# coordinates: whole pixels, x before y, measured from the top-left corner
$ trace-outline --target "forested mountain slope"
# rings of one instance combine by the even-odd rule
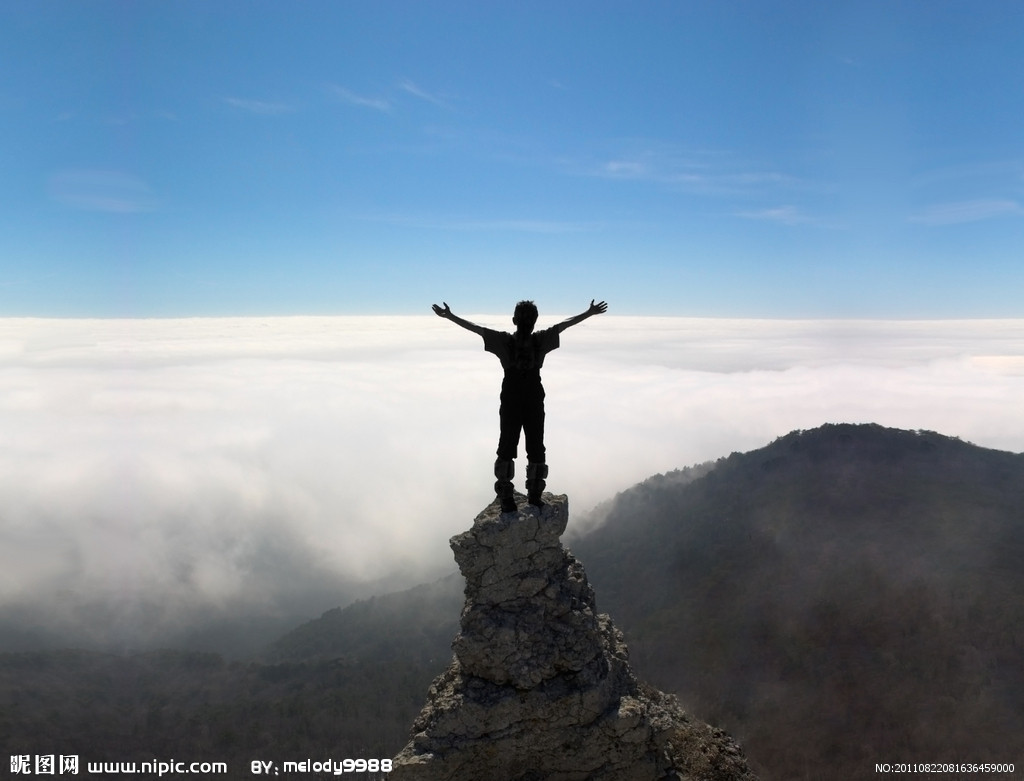
[[[357,601],[344,608],[335,608],[287,633],[268,647],[261,657],[264,661],[299,661],[342,658],[351,660],[362,659],[384,662],[395,660],[435,666],[439,673],[451,660],[451,640],[458,631],[463,599],[463,578],[457,572],[438,581],[401,591]]]
[[[638,672],[665,690],[677,692],[694,713],[735,733],[764,778],[869,777],[878,761],[1022,761],[1024,746],[1024,456],[988,450],[933,433],[892,430],[878,426],[829,425],[812,431],[794,432],[761,449],[724,458],[705,476],[688,482],[669,475],[652,478],[614,498],[602,526],[572,543],[598,595],[598,609],[611,613],[626,633]]]

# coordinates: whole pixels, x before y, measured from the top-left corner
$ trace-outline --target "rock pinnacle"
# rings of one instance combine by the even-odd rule
[[[726,733],[690,718],[674,698],[638,682],[630,666],[623,636],[607,615],[596,613],[595,596],[582,565],[559,541],[568,521],[567,497],[545,493],[541,509],[523,504],[517,513],[502,514],[496,503],[484,508],[470,528],[449,541],[466,582],[460,632],[453,641],[454,660],[429,688],[427,703],[413,725],[411,740],[395,759],[391,781],[683,781],[755,781],[739,748]]]

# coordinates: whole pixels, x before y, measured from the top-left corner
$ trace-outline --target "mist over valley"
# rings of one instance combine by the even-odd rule
[[[597,606],[623,629],[638,676],[677,696],[690,712],[735,734],[760,778],[869,778],[880,754],[928,755],[936,761],[956,761],[971,750],[1012,762],[1021,753],[1024,709],[1024,576],[1018,564],[1024,548],[1024,455],[989,449],[931,432],[843,424],[793,432],[753,451],[650,477],[581,516],[566,542],[580,559],[597,594]],[[255,750],[377,751],[388,757],[400,748],[432,678],[449,662],[462,602],[462,578],[457,573],[400,592],[383,593],[326,611],[320,618],[296,625],[247,661],[226,662],[221,656],[183,651],[119,655],[64,651],[0,654],[0,692],[19,709],[10,744],[19,751],[36,751],[39,731],[56,730],[93,746],[113,745],[113,734],[134,736],[126,745],[142,757],[155,750],[180,753],[196,745],[216,756],[241,760]]]

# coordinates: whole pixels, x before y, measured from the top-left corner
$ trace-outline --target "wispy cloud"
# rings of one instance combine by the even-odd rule
[[[240,98],[234,97],[225,97],[223,101],[234,108],[254,114],[265,115],[274,115],[293,112],[295,109],[290,105],[284,103]]]
[[[382,112],[389,112],[392,107],[390,101],[384,98],[368,97],[357,94],[344,87],[336,85],[330,85],[329,88],[332,94],[343,102],[354,106],[368,108]]]
[[[124,171],[87,169],[69,169],[55,172],[49,179],[50,196],[59,203],[81,210],[124,214],[151,211],[157,207],[157,198],[148,184],[136,175]]]
[[[584,172],[598,177],[631,180],[644,180],[664,183],[697,182],[710,173],[707,163],[692,156],[660,148],[653,149],[645,148],[625,151],[585,166]]]
[[[910,181],[913,186],[923,188],[946,185],[956,183],[963,187],[967,183],[974,188],[988,186],[1002,188],[1019,186],[1024,180],[1024,160],[1016,158],[980,161],[935,167],[920,172]]]
[[[403,227],[464,232],[504,232],[550,234],[560,234],[586,232],[600,229],[602,223],[570,221],[501,218],[497,219],[485,219],[466,217],[452,217],[406,214],[387,214],[383,215],[357,215],[355,219],[370,222],[381,222]]]
[[[694,193],[713,195],[746,195],[771,189],[788,188],[807,188],[808,184],[793,176],[768,167],[742,162],[727,152],[690,152],[678,149],[669,144],[652,142],[646,145],[628,144],[631,148],[595,161],[571,164],[570,169],[579,174],[617,180],[645,181]]]
[[[1017,201],[1005,199],[982,199],[933,205],[911,216],[909,221],[925,225],[940,226],[974,222],[1003,217],[1024,215],[1024,207]]]
[[[813,220],[797,207],[792,205],[786,205],[778,207],[747,211],[740,211],[735,214],[746,219],[758,220],[777,223],[790,226],[808,223]]]
[[[616,178],[626,178],[630,179],[649,178],[653,175],[650,165],[648,163],[637,160],[611,160],[603,163],[602,170],[605,176]]]
[[[409,79],[405,79],[399,82],[399,88],[406,92],[420,99],[440,107],[450,108],[449,103],[445,100],[437,95],[424,90]]]

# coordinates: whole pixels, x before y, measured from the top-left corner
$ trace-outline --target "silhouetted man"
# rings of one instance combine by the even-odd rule
[[[516,305],[512,320],[517,329],[514,334],[488,329],[456,316],[444,301],[444,308],[432,304],[433,312],[483,337],[485,351],[493,352],[499,358],[504,371],[499,410],[500,434],[494,470],[496,481],[494,487],[503,512],[516,512],[512,480],[520,433],[524,432],[527,457],[526,485],[529,503],[538,507],[543,505],[541,497],[548,471],[545,460],[544,433],[544,395],[540,374],[545,355],[558,347],[561,332],[593,315],[603,313],[608,309],[605,301],[595,304],[593,299],[588,310],[547,329],[534,332],[539,310],[532,301],[521,301]]]

